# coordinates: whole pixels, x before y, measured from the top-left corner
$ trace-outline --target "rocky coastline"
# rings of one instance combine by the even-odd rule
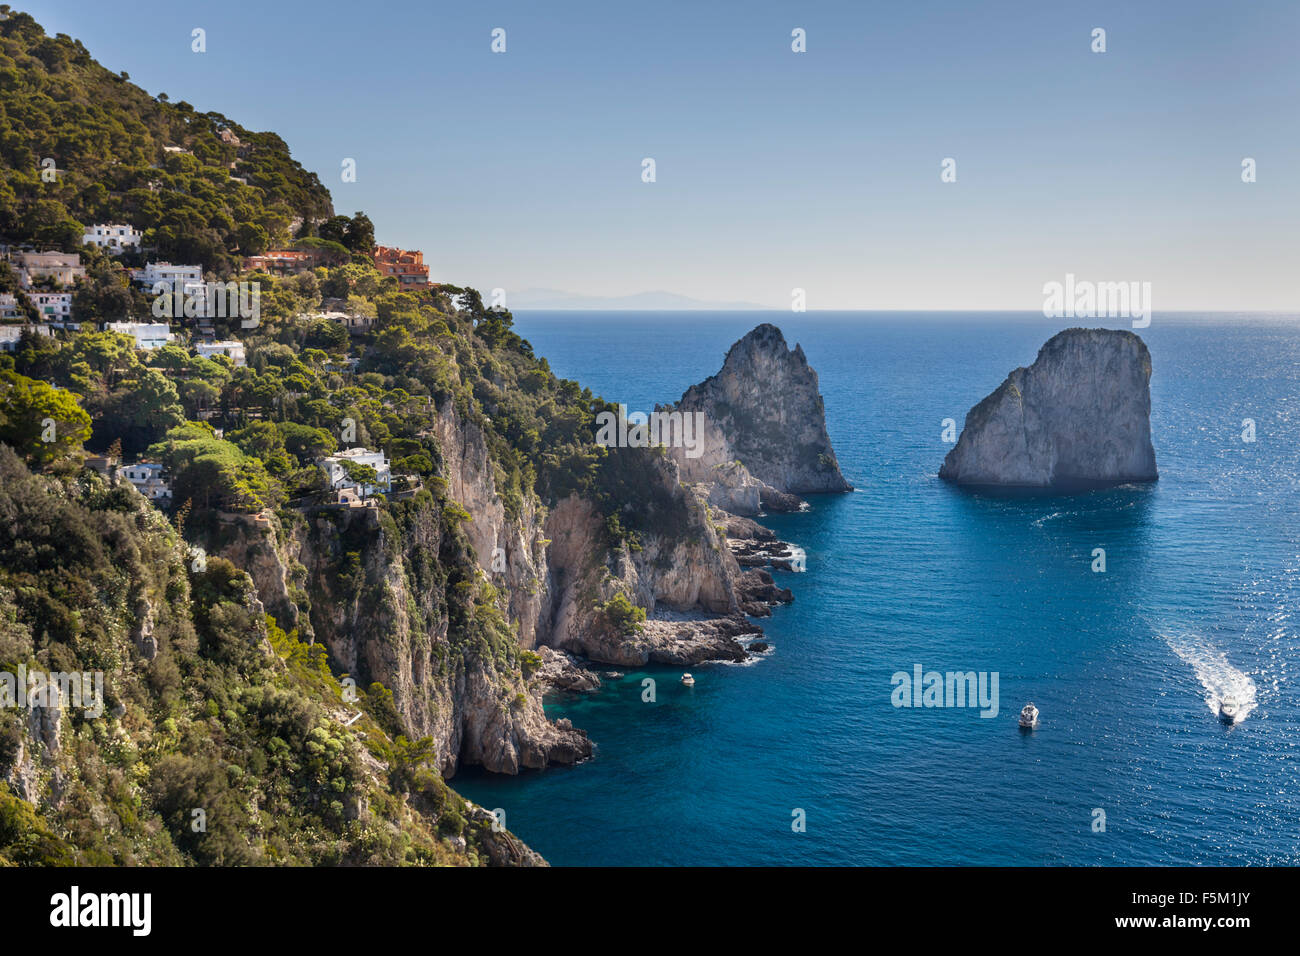
[[[702,449],[668,445],[662,467],[664,483],[680,492],[680,505],[689,516],[689,538],[702,538],[704,547],[687,547],[652,536],[638,551],[612,555],[608,567],[581,570],[584,557],[593,553],[597,536],[590,510],[577,502],[562,504],[548,524],[550,566],[567,570],[554,578],[560,608],[543,640],[566,655],[565,665],[548,663],[546,681],[549,688],[581,692],[599,687],[595,666],[640,667],[648,664],[689,667],[712,661],[741,662],[771,650],[756,619],[770,616],[774,607],[794,601],[793,591],[778,584],[772,573],[804,571],[804,552],[755,520],[764,513],[807,510],[802,494],[851,491],[853,486],[842,476],[827,431],[817,377],[799,346],[790,349],[779,329],[764,323],[730,347],[719,374],[687,390],[680,403],[655,410],[702,414]],[[622,584],[648,618],[625,630],[602,627],[564,597],[580,581],[579,590],[595,586],[600,600],[608,599]],[[592,581],[593,573],[603,579],[604,588]]]

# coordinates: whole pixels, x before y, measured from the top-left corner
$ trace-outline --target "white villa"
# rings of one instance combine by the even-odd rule
[[[12,352],[16,350],[24,331],[28,331],[35,335],[42,335],[47,337],[51,335],[49,327],[42,325],[2,325],[0,329],[0,351]]]
[[[382,451],[370,451],[362,446],[342,451],[336,455],[321,459],[320,464],[325,472],[332,490],[355,489],[363,496],[369,496],[377,493],[391,491],[391,477],[390,462]],[[375,484],[364,486],[348,478],[343,463],[345,461],[373,467],[378,476]]]
[[[149,263],[142,269],[130,270],[131,279],[151,291],[158,282],[165,282],[173,289],[179,288],[187,294],[195,286],[203,286],[202,268],[198,265],[176,265],[166,262]]]
[[[246,357],[244,344],[236,340],[226,340],[228,341],[205,342],[199,342],[194,345],[195,352],[201,357],[210,358],[215,355],[225,355],[231,359],[235,367],[241,367],[246,365]]]
[[[149,500],[170,499],[171,491],[169,484],[162,476],[163,467],[160,463],[141,461],[134,464],[122,466],[119,472]]]
[[[113,256],[132,248],[139,248],[142,238],[142,233],[131,225],[117,224],[102,224],[87,227],[83,237],[83,245],[93,245],[108,250]]]
[[[148,323],[110,322],[104,324],[104,330],[121,333],[132,337],[135,341],[135,348],[145,350],[154,350],[168,344],[174,337],[167,323]]]
[[[29,292],[29,297],[39,312],[43,320],[61,322],[70,318],[73,295],[68,293]]]
[[[22,317],[22,313],[19,307],[16,295],[12,293],[0,293],[0,319],[9,319]]]

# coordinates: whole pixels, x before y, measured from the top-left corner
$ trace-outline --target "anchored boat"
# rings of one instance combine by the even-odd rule
[[[1039,711],[1032,702],[1028,702],[1019,714],[1019,726],[1022,728],[1031,729],[1035,727],[1038,721]]]

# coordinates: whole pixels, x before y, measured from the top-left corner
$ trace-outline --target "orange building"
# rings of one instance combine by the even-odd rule
[[[429,267],[423,263],[423,253],[417,250],[404,250],[393,247],[377,246],[373,256],[375,266],[382,276],[395,276],[403,287],[410,286],[427,286],[429,282]]]

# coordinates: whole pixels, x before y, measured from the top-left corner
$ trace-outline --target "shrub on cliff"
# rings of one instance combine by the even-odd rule
[[[598,607],[609,627],[617,634],[626,634],[633,631],[640,631],[647,617],[645,609],[633,604],[624,593],[619,592]]]

